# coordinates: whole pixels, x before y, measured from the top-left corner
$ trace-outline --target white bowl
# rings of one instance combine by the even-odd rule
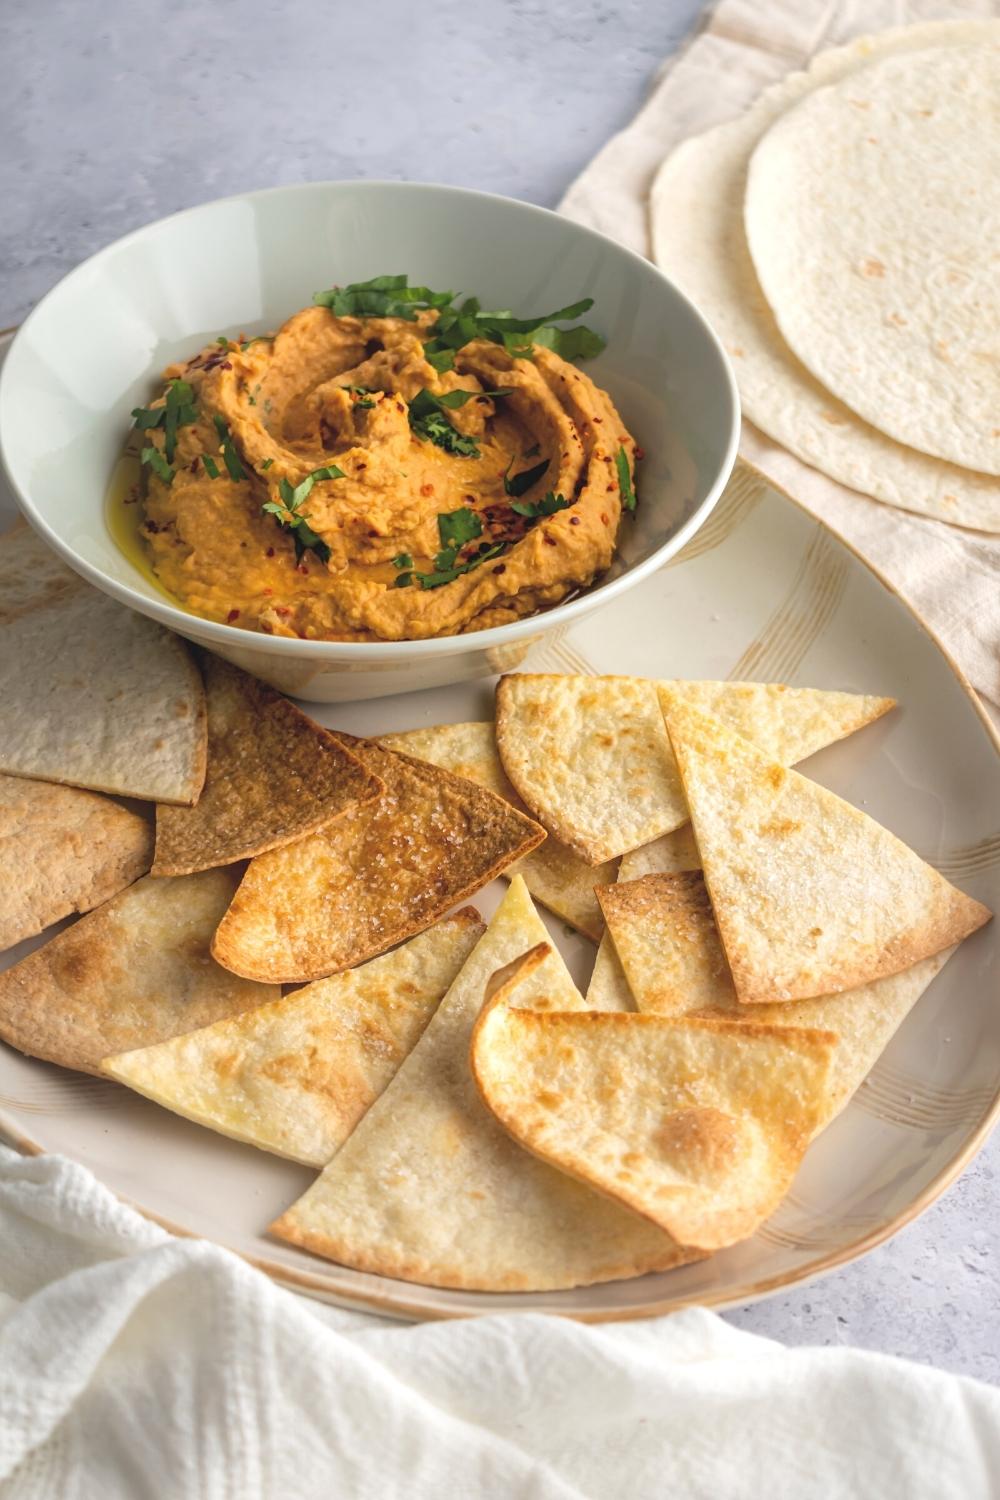
[[[37,306],[16,336],[0,379],[0,444],[7,475],[27,519],[73,568],[110,595],[298,697],[327,702],[380,696],[493,673],[516,665],[535,641],[614,598],[670,559],[708,517],[734,465],[739,429],[739,401],[728,361],[707,323],[681,292],[647,261],[600,235],[546,210],[502,198],[453,188],[401,183],[342,182],[278,188],[221,200],[158,221],[121,239],[71,272]],[[278,326],[321,288],[402,270],[418,283],[476,293],[487,306],[511,307],[527,316],[587,295],[596,300],[588,321],[608,338],[607,350],[587,367],[610,392],[647,456],[640,469],[638,515],[624,521],[618,558],[600,583],[574,599],[524,621],[463,636],[404,643],[309,642],[261,635],[201,619],[171,604],[120,551],[107,526],[106,495],[130,425],[129,411],[152,395],[161,368],[223,333],[258,332]]]

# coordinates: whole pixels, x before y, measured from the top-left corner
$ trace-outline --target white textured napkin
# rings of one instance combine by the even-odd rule
[[[0,1498],[7,1500],[299,1500],[349,1496],[354,1500],[495,1500],[669,1496],[679,1500],[844,1500],[848,1497],[985,1500],[1000,1489],[1000,1392],[971,1380],[879,1355],[844,1349],[785,1349],[696,1309],[656,1321],[591,1327],[524,1313],[407,1328],[301,1301],[228,1253],[203,1242],[173,1239],[120,1203],[87,1172],[60,1157],[23,1158],[0,1146]]]
[[[663,158],[680,142],[744,111],[765,87],[806,64],[814,52],[887,27],[932,19],[986,17],[1000,13],[997,0],[938,3],[928,0],[746,0],[722,0],[710,13],[705,27],[676,59],[669,59],[640,115],[599,153],[565,195],[560,210],[647,255],[649,251],[646,202],[650,184]],[[995,703],[1000,703],[1000,538],[957,528],[880,504],[831,480],[779,447],[751,424],[745,421],[740,452],[853,544],[908,598],[943,642],[976,688]]]

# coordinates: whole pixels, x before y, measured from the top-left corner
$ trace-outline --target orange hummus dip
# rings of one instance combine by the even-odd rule
[[[624,508],[633,509],[635,444],[606,392],[552,347],[528,343],[517,353],[488,337],[477,337],[432,362],[427,352],[440,314],[431,306],[404,317],[339,315],[327,305],[298,311],[274,336],[218,342],[165,371],[166,388],[150,407],[134,413],[143,441],[143,541],[153,570],[166,589],[198,616],[269,634],[320,640],[395,641],[450,635],[502,625],[550,606],[593,581],[612,561]]]

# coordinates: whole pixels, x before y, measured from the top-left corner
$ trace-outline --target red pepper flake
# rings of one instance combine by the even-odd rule
[[[420,486],[420,494],[425,497],[428,497],[434,494],[434,486],[430,483],[426,483]]]
[[[270,558],[275,555],[275,551],[274,547],[268,547],[266,551],[266,556]]]
[[[296,571],[303,575],[308,576],[309,570],[307,566],[303,563],[299,563],[296,567]]]
[[[610,483],[606,486],[607,492],[613,492],[617,489],[616,485]]]
[[[637,445],[634,451],[634,457],[636,461],[641,461],[645,459],[646,455],[645,450],[641,447]]]
[[[492,572],[497,575],[502,575],[506,570],[506,565],[502,564],[499,564],[493,567]]]
[[[600,424],[603,419],[595,415],[592,420],[596,424]]]
[[[198,471],[198,458],[196,457],[189,466],[189,470],[192,474],[196,474]]]
[[[219,364],[219,368],[226,370],[231,370],[233,367],[232,363],[228,361],[223,361]]]
[[[233,623],[240,615],[240,611],[237,607],[230,610],[227,616],[227,623]]]
[[[580,525],[580,518],[577,516],[571,516],[569,519],[569,524],[576,526]]]
[[[609,518],[606,514],[602,513],[600,518],[602,522],[606,526],[610,524]]]
[[[545,543],[551,546],[557,546],[558,544],[557,539],[545,533],[543,539]]]
[[[401,413],[404,411],[404,404],[398,401],[395,403],[397,411]]]
[[[286,617],[291,614],[291,608],[286,606],[275,606],[275,613],[281,617]]]
[[[273,634],[273,626],[268,622],[262,620],[258,622],[258,627],[261,632],[269,634]]]
[[[274,588],[266,587],[262,589],[262,593],[269,596],[273,594],[274,590],[272,589]]]

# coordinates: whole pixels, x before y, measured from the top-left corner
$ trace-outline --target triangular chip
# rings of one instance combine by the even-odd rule
[[[169,631],[84,584],[68,581],[59,563],[45,567],[39,586],[26,588],[20,578],[20,562],[41,545],[17,529],[0,540],[0,618],[4,623],[0,656],[0,771],[149,800],[191,805],[198,797],[205,775],[206,736],[202,678],[185,644]]]
[[[0,949],[8,948],[72,913],[89,911],[138,879],[149,869],[153,848],[153,830],[150,820],[92,792],[0,774]]]
[[[744,1003],[788,1001],[855,987],[902,970],[958,942],[989,919],[989,910],[954,887],[884,827],[828,790],[787,769],[722,724],[676,699],[667,706],[666,721],[682,776],[714,912],[738,997]]]
[[[613,946],[628,991],[638,1011],[676,1017],[700,1013],[733,1021],[828,1030],[838,1036],[819,1127],[823,1128],[848,1102],[911,1009],[943,966],[954,949],[934,955],[904,971],[849,990],[815,998],[748,1007],[739,1005],[701,873],[670,875],[652,875],[610,888],[602,897],[609,927],[605,941]]]
[[[700,857],[690,822],[672,832],[623,856],[619,867],[618,884],[634,880],[648,873],[700,869]],[[636,1008],[628,981],[610,934],[606,930],[600,943],[586,997],[587,1008],[617,1011],[630,1011]]]
[[[476,1025],[471,1046],[472,1071],[484,1101],[515,1140],[537,1156],[647,1218],[681,1243],[711,1252],[749,1237],[786,1194],[819,1118],[836,1037],[826,1032],[703,1019],[677,1020],[644,1014],[540,1013],[520,1008],[520,998],[552,951],[544,943],[524,960],[494,995]]]
[[[271,1232],[303,1248],[365,1271],[436,1285],[498,1292],[555,1289],[615,1279],[675,1265],[694,1257],[653,1226],[530,1156],[514,1143],[480,1101],[469,1067],[470,1037],[492,973],[547,936],[521,878],[515,878],[489,926],[408,1059],[315,1184],[271,1226]],[[559,955],[552,953],[522,990],[522,1003],[577,1007],[582,1003]]]
[[[237,862],[304,837],[359,803],[376,797],[384,787],[334,735],[315,723],[278,692],[207,652],[203,657],[208,726],[208,756],[204,788],[195,808],[157,807],[154,875],[178,875]]]
[[[169,1109],[232,1138],[310,1165],[323,1167],[343,1143],[415,1045],[454,978],[485,929],[474,909],[465,908],[395,950],[346,973],[316,982],[268,1004],[159,1044],[104,1059],[104,1072]]]
[[[111,1054],[149,1045],[278,998],[277,988],[240,980],[212,960],[209,949],[212,934],[234,891],[239,876],[226,869],[170,879],[143,878],[0,975],[0,1038],[23,1052],[71,1068],[99,1075],[101,1061]]]
[[[649,679],[545,674],[517,674],[501,678],[497,690],[497,742],[504,769],[529,810],[551,833],[594,865],[650,842],[686,822],[688,812],[658,706],[657,683]],[[789,765],[870,722],[893,706],[892,699],[769,684],[671,681],[658,685],[715,715]]]
[[[542,841],[545,831],[491,792],[424,761],[391,752],[375,742],[342,736],[367,769],[385,784],[386,791],[374,801],[353,808],[322,831],[253,860],[212,944],[215,957],[235,972],[253,978],[284,982],[308,981],[350,967],[422,930]]]
[[[551,835],[543,844],[503,872],[510,878],[520,873],[532,897],[585,935],[598,942],[603,932],[604,924],[594,888],[615,881],[619,867],[616,859],[594,867]],[[382,743],[476,781],[527,814],[527,810],[506,776],[497,750],[493,723],[449,724],[380,737]]]

